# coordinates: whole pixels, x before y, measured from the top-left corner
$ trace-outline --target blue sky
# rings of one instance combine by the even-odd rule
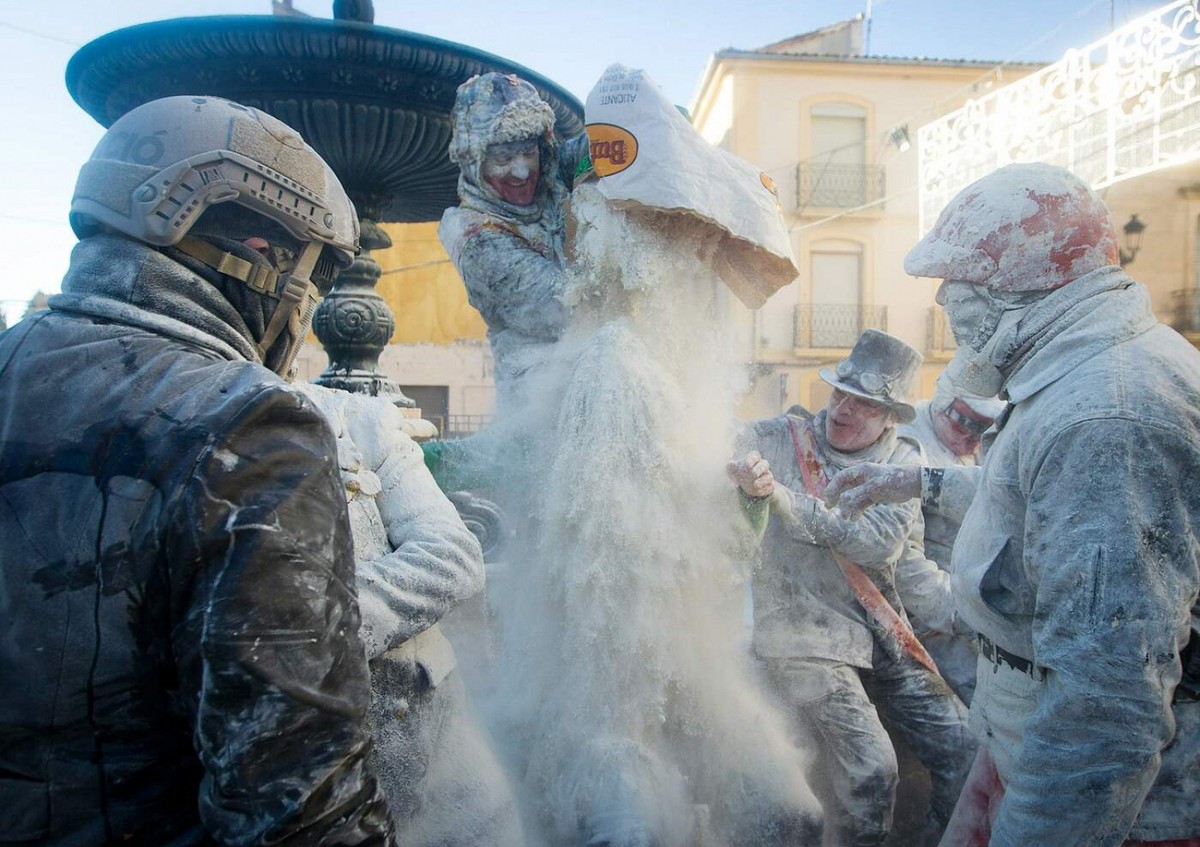
[[[554,79],[582,100],[608,64],[618,62],[645,69],[674,101],[688,105],[711,53],[726,48],[751,49],[865,12],[866,0],[605,0],[587,3],[454,0],[375,0],[376,23],[461,42],[509,58]],[[70,98],[62,81],[66,63],[77,47],[108,31],[141,22],[194,15],[270,13],[270,0],[52,0],[35,3],[0,0],[0,112],[6,124],[0,136],[0,170],[5,200],[0,207],[0,248],[7,264],[0,280],[0,307],[14,320],[35,290],[57,291],[74,239],[65,219],[76,173],[103,132]],[[1067,49],[1088,44],[1108,33],[1111,15],[1118,25],[1163,4],[1152,0],[875,0],[869,46],[871,54],[1008,61],[1054,61]],[[295,7],[314,16],[331,17],[332,2],[294,0]]]

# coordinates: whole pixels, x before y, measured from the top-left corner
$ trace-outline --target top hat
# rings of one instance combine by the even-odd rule
[[[911,422],[915,416],[915,409],[907,401],[913,377],[923,360],[922,354],[899,338],[874,329],[866,329],[859,337],[849,357],[839,362],[834,370],[826,368],[819,370],[819,376],[826,382],[845,393],[887,405],[901,423]]]

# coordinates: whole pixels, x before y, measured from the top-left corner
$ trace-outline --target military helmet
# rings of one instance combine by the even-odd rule
[[[290,127],[266,113],[220,98],[208,96],[174,96],[147,102],[124,115],[109,128],[80,172],[71,205],[70,222],[79,238],[90,236],[104,225],[146,244],[163,247],[179,244],[206,209],[223,202],[237,203],[277,223],[301,241],[325,244],[339,266],[351,265],[358,250],[359,223],[352,203],[328,164]]]

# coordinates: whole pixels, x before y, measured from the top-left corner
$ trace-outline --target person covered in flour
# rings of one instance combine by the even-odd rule
[[[458,187],[460,205],[445,211],[437,234],[464,281],[470,304],[483,315],[495,364],[498,415],[521,409],[519,384],[526,373],[544,361],[566,325],[569,311],[563,301],[566,268],[564,206],[578,165],[589,149],[586,133],[560,145],[554,134],[555,114],[530,83],[513,75],[492,72],[472,78],[459,87],[452,113],[453,132],[448,155],[461,169]]]
[[[974,752],[963,706],[946,685],[911,630],[896,592],[894,569],[905,542],[921,519],[917,501],[871,507],[856,521],[827,508],[821,499],[825,481],[840,469],[866,462],[919,466],[920,446],[896,432],[896,424],[912,421],[915,412],[906,397],[922,356],[900,339],[875,330],[865,330],[847,359],[819,375],[835,389],[826,408],[811,419],[783,416],[749,424],[740,446],[758,449],[776,478],[772,519],[762,546],[762,562],[753,578],[753,647],[773,684],[824,756],[834,810],[827,810],[827,820],[837,826],[836,844],[881,845],[890,831],[898,777],[895,752],[878,714],[883,713],[930,771],[934,790],[925,838],[934,840],[949,818]]]
[[[306,397],[283,380],[306,335],[316,301],[358,252],[359,224],[353,205],[328,165],[291,127],[253,108],[210,96],[176,96],[144,103],[113,122],[79,175],[69,213],[78,242],[58,296],[0,337],[0,687],[0,843],[53,845],[138,844],[394,845],[392,821],[375,773],[365,721],[369,688],[353,581],[353,550],[328,425]]]
[[[349,513],[356,563],[355,581],[362,615],[361,634],[370,668],[372,696],[369,717],[375,746],[373,762],[397,823],[397,837],[405,845],[524,847],[525,838],[509,783],[492,750],[489,738],[469,705],[453,647],[439,626],[443,617],[483,590],[485,574],[481,547],[425,467],[420,448],[405,432],[405,419],[388,400],[305,384],[296,384],[325,415],[336,438],[338,461]]]
[[[954,610],[949,586],[952,550],[963,515],[947,507],[923,506],[924,536],[914,540],[897,566],[900,597],[918,636],[935,661],[942,675],[965,704],[970,704],[975,685],[977,651],[975,633],[963,625]],[[920,442],[928,467],[976,466],[981,437],[1004,408],[1004,402],[995,397],[981,397],[955,386],[944,371],[938,378],[932,399],[915,404],[915,417],[911,423],[900,425],[898,432]],[[927,558],[937,565],[931,570],[921,559]]]
[[[957,385],[985,396],[999,392],[1011,404],[984,440],[983,467],[904,469],[874,465],[852,468],[832,481],[827,497],[847,510],[919,496],[927,506],[969,505],[953,549],[953,590],[960,615],[980,636],[979,672],[970,721],[983,746],[947,833],[947,844],[1031,845],[1200,844],[1200,605],[1200,353],[1154,316],[1149,292],[1121,270],[1111,213],[1083,179],[1046,163],[1000,168],[961,191],[904,261],[908,274],[943,279],[936,298],[947,310],[959,347],[950,369]]]

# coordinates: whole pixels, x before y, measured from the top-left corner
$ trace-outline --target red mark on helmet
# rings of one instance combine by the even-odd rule
[[[1072,269],[1075,262],[1090,250],[1101,249],[1116,263],[1116,242],[1107,211],[1093,196],[1081,193],[1059,194],[1041,194],[1030,191],[1027,195],[1038,207],[1036,212],[1021,221],[1020,226],[1025,235],[1031,237],[1049,232],[1052,237],[1048,258],[1064,282],[1073,278]]]

